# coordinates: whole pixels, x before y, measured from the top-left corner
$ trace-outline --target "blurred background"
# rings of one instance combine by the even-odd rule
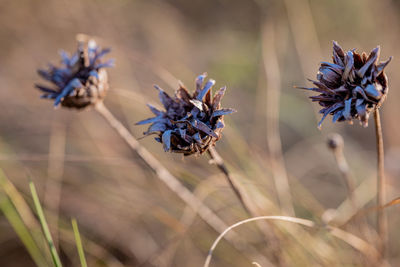
[[[8,179],[17,189],[13,194],[21,197],[32,207],[28,183],[34,181],[56,244],[65,266],[80,266],[69,219],[77,218],[89,266],[202,266],[212,243],[219,234],[200,218],[148,168],[95,110],[76,111],[61,108],[54,109],[51,101],[39,99],[40,93],[33,84],[41,81],[35,70],[61,62],[58,53],[61,49],[74,53],[76,47],[76,34],[83,33],[93,36],[100,46],[113,48],[107,58],[115,58],[116,66],[109,70],[111,88],[104,103],[138,139],[147,128],[134,125],[136,121],[152,116],[145,103],[158,104],[157,93],[152,84],[158,84],[172,95],[180,80],[192,91],[195,77],[204,71],[216,81],[216,88],[226,85],[228,89],[222,106],[238,109],[237,113],[227,116],[224,135],[216,147],[235,178],[262,215],[289,215],[340,226],[349,220],[355,212],[347,196],[346,188],[332,153],[326,146],[328,135],[333,132],[341,133],[345,143],[344,150],[356,188],[355,193],[359,209],[375,206],[376,160],[374,123],[371,117],[369,128],[343,123],[332,124],[327,118],[321,131],[317,129],[318,107],[308,99],[309,93],[292,87],[310,85],[306,78],[315,78],[320,61],[331,61],[332,40],[336,40],[346,51],[353,48],[368,52],[380,44],[382,61],[395,56],[387,68],[390,90],[382,111],[385,147],[388,200],[400,196],[400,125],[399,121],[400,77],[395,74],[399,66],[400,2],[392,0],[274,0],[235,1],[221,0],[151,0],[21,1],[0,0],[0,166]],[[252,223],[237,228],[235,238],[242,246],[223,240],[214,253],[211,266],[252,266],[253,260],[262,266],[365,266],[371,263],[365,255],[323,230],[312,230],[287,223],[275,222],[270,224]],[[210,165],[208,155],[185,157],[164,152],[161,145],[149,137],[139,140],[172,173],[228,225],[248,217],[223,176],[214,165]],[[0,266],[35,266],[24,244],[13,229],[11,216],[4,216],[10,196],[2,181],[0,197],[3,212],[0,217]],[[388,212],[390,237],[388,259],[393,266],[400,266],[400,219],[398,207],[389,207]],[[376,214],[372,212],[361,218],[368,231],[359,231],[360,220],[341,227],[373,244]],[[264,237],[265,230],[273,233],[274,242]],[[35,217],[29,229],[39,230]]]

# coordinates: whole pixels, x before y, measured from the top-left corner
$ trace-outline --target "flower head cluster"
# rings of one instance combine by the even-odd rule
[[[384,70],[391,58],[384,62],[379,63],[380,48],[379,46],[372,50],[368,56],[366,53],[359,54],[353,49],[345,53],[337,42],[333,42],[333,63],[326,62],[322,62],[317,75],[317,81],[310,80],[315,86],[311,88],[300,88],[311,90],[319,93],[319,95],[309,97],[314,101],[319,103],[322,108],[319,112],[324,115],[318,125],[319,128],[328,114],[333,116],[332,122],[341,121],[348,121],[351,123],[353,119],[358,119],[364,127],[368,126],[368,122],[369,114],[381,105],[385,99],[388,91],[388,82]]]
[[[175,94],[175,97],[171,97],[158,86],[154,86],[159,92],[159,98],[166,111],[159,110],[152,105],[148,105],[150,109],[156,116],[136,123],[139,125],[152,123],[144,135],[157,134],[156,140],[164,145],[164,150],[172,152],[181,153],[187,155],[203,153],[218,140],[221,138],[221,133],[224,127],[223,116],[235,112],[235,109],[225,108],[221,108],[220,102],[226,91],[226,87],[220,88],[212,98],[211,89],[215,82],[211,79],[204,83],[206,74],[202,74],[197,77],[196,82],[196,89],[193,94],[190,94],[185,87],[181,84]]]
[[[113,59],[102,63],[102,57],[110,51],[110,49],[100,49],[93,39],[85,42],[83,41],[78,42],[78,50],[71,57],[64,51],[61,52],[62,62],[62,66],[58,67],[50,64],[48,70],[38,70],[39,75],[53,84],[52,87],[45,86],[37,84],[36,87],[45,93],[42,96],[42,98],[54,99],[54,107],[60,104],[65,107],[81,109],[96,103],[104,98],[109,87],[106,69],[104,68],[113,66]]]

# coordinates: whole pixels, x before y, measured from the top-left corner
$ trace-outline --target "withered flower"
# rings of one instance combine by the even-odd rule
[[[318,102],[322,108],[319,112],[324,115],[318,125],[319,129],[323,121],[330,113],[333,117],[332,121],[348,121],[352,124],[352,119],[358,119],[364,127],[368,127],[368,119],[371,112],[380,107],[386,97],[388,90],[388,82],[384,70],[393,57],[390,57],[386,62],[378,63],[380,52],[379,46],[372,50],[369,55],[364,52],[361,55],[353,49],[345,53],[335,40],[333,43],[333,63],[326,62],[322,62],[317,75],[317,81],[311,80],[315,87],[308,88],[299,87],[320,93],[319,95],[310,97],[313,102]]]
[[[179,88],[175,93],[175,98],[171,97],[158,86],[154,86],[159,92],[159,98],[166,111],[162,111],[149,104],[148,107],[157,116],[138,122],[137,125],[152,123],[144,135],[147,136],[153,134],[158,136],[154,139],[163,144],[165,151],[180,153],[187,155],[203,153],[217,141],[221,138],[221,133],[224,127],[224,123],[223,116],[235,112],[235,109],[225,108],[221,108],[220,102],[226,91],[226,87],[220,88],[212,98],[211,93],[211,89],[216,81],[210,79],[203,85],[206,74],[202,74],[197,77],[196,82],[196,91],[191,95],[181,83]]]
[[[88,41],[78,41],[78,50],[71,57],[65,51],[61,51],[62,62],[62,66],[58,67],[50,64],[48,70],[38,70],[39,75],[50,82],[55,86],[49,87],[37,84],[36,87],[45,93],[40,98],[54,99],[54,107],[60,104],[65,107],[81,109],[94,104],[102,100],[105,96],[109,87],[106,69],[104,68],[113,66],[113,59],[102,63],[102,57],[110,51],[110,49],[100,49],[93,39]]]

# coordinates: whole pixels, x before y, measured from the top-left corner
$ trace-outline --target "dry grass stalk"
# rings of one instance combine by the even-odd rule
[[[272,21],[266,21],[263,26],[262,36],[263,44],[263,51],[262,49],[264,67],[267,78],[267,84],[266,88],[267,92],[266,99],[266,108],[267,128],[266,137],[271,163],[271,168],[280,204],[284,213],[288,215],[294,215],[294,211],[288,178],[285,167],[282,149],[279,126],[279,117],[281,78],[279,69],[279,65],[276,53],[274,33],[274,26]]]
[[[219,154],[214,147],[210,147],[208,151],[209,154],[212,160],[211,164],[212,163],[216,164],[218,168],[224,175],[233,191],[239,200],[241,204],[247,213],[254,216],[254,207],[253,209],[249,208],[250,203],[247,201],[243,195],[241,187],[234,179],[229,172],[222,158]]]
[[[352,205],[354,212],[356,212],[358,208],[358,204],[354,194],[355,187],[355,183],[354,179],[351,175],[348,164],[343,152],[344,142],[342,136],[338,134],[331,134],[328,138],[328,146],[334,155],[337,166],[341,174],[347,189],[347,194],[350,201]]]
[[[271,221],[284,221],[302,225],[309,228],[317,228],[315,229],[322,228],[312,221],[304,219],[294,217],[284,216],[261,216],[243,220],[234,224],[229,227],[215,240],[210,249],[207,257],[203,267],[209,267],[212,257],[214,251],[216,247],[220,241],[224,236],[226,234],[233,229],[242,225],[250,222],[264,220]],[[362,239],[352,234],[335,227],[329,226],[324,226],[323,228],[327,229],[332,235],[341,240],[345,242],[354,248],[359,251],[374,262],[379,258],[379,254],[377,250],[372,246]],[[382,262],[382,266],[386,266],[388,264],[386,262]]]
[[[377,226],[378,234],[381,240],[381,244],[380,251],[383,258],[385,257],[387,246],[388,239],[387,224],[388,224],[385,209],[379,207],[384,207],[386,199],[386,191],[385,184],[386,184],[384,172],[384,156],[383,137],[379,109],[375,109],[374,114],[375,127],[376,133],[377,153],[378,157],[377,166],[378,169],[377,174],[377,205],[380,209],[378,210],[377,215]]]

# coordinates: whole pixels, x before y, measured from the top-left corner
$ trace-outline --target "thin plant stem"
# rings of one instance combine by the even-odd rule
[[[363,217],[364,217],[369,214],[369,213],[378,211],[381,209],[385,209],[392,206],[400,204],[400,197],[394,199],[382,206],[375,206],[367,208],[360,210],[349,219],[345,222],[340,225],[341,228],[345,227],[348,224],[352,221],[358,218]]]
[[[246,212],[250,215],[252,214],[251,210],[246,203],[243,195],[239,188],[239,186],[232,177],[222,158],[219,154],[214,147],[210,147],[208,151],[209,154],[212,160],[212,161],[225,176],[230,186],[242,205]]]
[[[338,134],[332,134],[328,140],[328,146],[332,152],[335,158],[336,163],[346,187],[348,202],[349,200],[352,210],[352,214],[357,214],[360,206],[356,197],[355,192],[355,179],[351,174],[350,169],[344,154],[344,142],[342,136]],[[359,229],[361,234],[369,241],[376,240],[372,234],[371,230],[369,228],[365,218],[357,218],[357,220],[354,220],[354,224],[358,230]],[[337,209],[336,212],[337,215]]]
[[[136,152],[141,158],[156,174],[159,179],[184,202],[190,207],[208,224],[217,232],[221,233],[226,229],[227,225],[207,206],[200,200],[189,190],[158,161],[149,151],[140,145],[140,144],[124,126],[113,115],[104,105],[103,103],[98,103],[95,107],[95,109],[109,124],[126,142],[132,150]],[[232,242],[232,239],[228,237],[228,241]]]
[[[280,135],[279,122],[279,117],[281,81],[281,77],[279,69],[279,61],[276,54],[274,26],[274,23],[272,19],[267,19],[262,26],[262,41],[263,47],[262,52],[265,74],[267,79],[266,94],[265,103],[266,101],[266,111],[265,109],[267,127],[266,134],[266,139],[274,182],[281,209],[287,215],[295,215],[288,177],[285,166]]]
[[[335,158],[336,163],[340,173],[346,186],[348,198],[351,203],[354,213],[356,213],[358,209],[358,204],[356,198],[354,194],[355,188],[355,182],[350,172],[350,169],[343,151],[344,147],[344,142],[342,137],[338,134],[332,134],[329,138],[328,145],[333,154]]]
[[[62,267],[62,264],[57,251],[55,247],[54,242],[52,237],[46,220],[44,214],[42,207],[39,200],[35,186],[33,182],[30,182],[29,185],[34,203],[39,219],[41,225],[50,250],[50,251],[53,261],[55,267]]]
[[[379,109],[375,109],[374,113],[375,129],[376,133],[377,153],[377,199],[377,203],[378,207],[382,207],[385,203],[386,199],[385,181],[384,168],[384,154],[383,137]],[[387,225],[387,218],[386,213],[384,209],[379,209],[377,213],[377,231],[379,236],[381,240],[381,244],[380,251],[383,258],[385,257],[386,252],[386,248],[388,240]]]
[[[80,261],[82,267],[87,267],[87,264],[83,247],[81,239],[77,222],[75,218],[71,220],[71,222],[74,234],[75,239]]]

